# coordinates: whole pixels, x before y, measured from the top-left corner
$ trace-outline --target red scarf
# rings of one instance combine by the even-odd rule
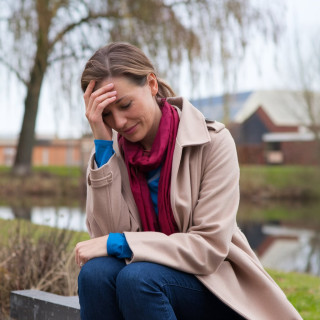
[[[130,186],[140,215],[143,231],[159,231],[168,235],[179,231],[174,219],[170,201],[170,194],[172,162],[177,133],[179,122],[179,117],[177,111],[165,99],[161,99],[160,107],[162,115],[157,133],[150,152],[146,153],[140,143],[133,143],[127,140],[120,135],[118,137],[119,145],[123,152],[130,180]],[[158,218],[157,218],[151,198],[146,178],[146,172],[157,169],[161,165],[162,165],[158,190]]]

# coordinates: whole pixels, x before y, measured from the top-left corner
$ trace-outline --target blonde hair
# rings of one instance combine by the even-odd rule
[[[158,98],[165,98],[176,95],[170,86],[162,80],[158,78],[154,67],[145,54],[138,48],[128,43],[120,42],[114,42],[97,50],[86,64],[81,77],[81,87],[84,93],[91,80],[95,80],[98,83],[111,77],[124,77],[139,86],[144,86],[147,80],[147,76],[151,73],[156,75],[158,83],[158,92],[156,96]]]

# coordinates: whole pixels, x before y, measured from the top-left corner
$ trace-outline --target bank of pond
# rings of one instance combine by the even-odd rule
[[[75,265],[73,248],[77,242],[90,238],[86,232],[75,231],[67,229],[55,228],[43,225],[37,225],[42,221],[30,221],[19,219],[0,219],[0,319],[6,319],[9,312],[9,298],[11,290],[20,290],[33,288],[62,295],[77,295],[77,279],[79,268]],[[250,224],[244,225],[240,222],[250,241],[255,240],[257,245],[262,234],[266,233],[274,237],[274,241],[266,240],[264,246],[270,248],[268,256],[263,263],[273,260],[280,255],[283,261],[290,257],[296,257],[298,247],[303,248],[304,256],[295,261],[303,262],[315,250],[304,245],[305,240],[297,240],[301,234],[304,239],[316,236],[311,229],[305,229],[273,223],[262,225],[257,220]],[[284,291],[291,302],[305,320],[317,320],[320,313],[320,277],[308,274],[304,271],[296,272],[290,272],[278,270],[267,265],[267,270]],[[69,211],[65,208],[56,208],[57,221],[64,215],[69,216],[76,212],[74,208]],[[31,220],[33,219],[33,215],[37,216],[37,210],[45,210],[39,214],[44,214],[48,208],[32,209]],[[276,239],[288,241],[278,243]],[[49,214],[45,217],[50,220]],[[272,250],[274,257],[270,254]],[[314,257],[308,260],[310,262]]]
[[[267,200],[259,202],[241,200],[240,204],[237,219],[239,226],[246,236],[250,244],[266,267],[287,271],[307,272],[320,276],[320,236],[318,236],[320,229],[320,201],[289,201]],[[32,222],[33,224],[53,227],[62,229],[86,232],[85,215],[85,206],[84,202],[72,203],[67,202],[63,204],[42,199],[42,205],[39,199],[38,205],[0,205],[0,218],[8,220],[14,220],[21,219]]]
[[[320,176],[320,167],[288,166],[240,166],[240,190],[242,198],[257,201],[265,199],[310,200],[320,199],[320,190],[319,186]],[[0,202],[4,199],[13,201],[22,197],[34,197],[34,196],[77,199],[85,197],[86,189],[86,180],[85,171],[77,167],[36,167],[31,175],[24,177],[11,176],[9,167],[0,167]]]
[[[37,168],[33,174],[25,178],[11,176],[8,168],[0,168],[0,251],[0,315],[5,313],[8,307],[8,295],[11,290],[34,288],[66,295],[76,294],[76,285],[77,269],[73,262],[72,249],[77,241],[88,239],[85,223],[85,208],[86,180],[85,173],[78,168]],[[237,220],[240,227],[263,264],[287,294],[289,299],[301,313],[304,319],[317,319],[320,312],[320,194],[320,169],[315,167],[242,166],[240,180],[241,198]],[[37,269],[42,269],[42,274],[35,276]],[[58,274],[57,278],[49,278]],[[49,255],[53,250],[55,255]],[[47,235],[51,237],[48,241]]]

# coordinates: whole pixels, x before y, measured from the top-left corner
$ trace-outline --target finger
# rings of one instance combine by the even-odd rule
[[[117,92],[116,91],[112,91],[101,95],[95,99],[92,103],[89,103],[89,106],[86,113],[89,120],[90,121],[99,121],[101,118],[102,113],[105,108],[110,104],[116,100],[116,96]]]
[[[113,95],[116,93],[113,91],[107,90],[101,90],[102,88],[96,91],[91,94],[87,103],[87,110],[91,111],[92,107],[94,107],[97,105],[94,103],[99,103],[110,95],[110,92],[112,96]]]
[[[76,262],[79,267],[80,264],[82,255],[83,247],[83,242],[81,242],[77,244],[76,247],[76,252],[75,256],[76,258]]]
[[[83,255],[79,254],[78,258],[78,262],[77,265],[81,268],[84,263],[85,263],[85,259],[84,259]]]
[[[111,94],[111,95],[115,95],[117,93],[114,91],[109,91],[114,87],[114,83],[110,83],[106,85],[93,92],[91,89],[91,93],[89,97],[86,96],[85,100],[86,104],[86,112],[89,113],[93,110],[97,109],[95,107],[96,105],[94,104],[96,100],[100,103],[101,101],[105,99]]]
[[[114,84],[113,83],[109,83],[96,90],[91,92],[90,99],[94,100],[95,99],[101,95],[112,90],[114,86]]]
[[[87,104],[92,93],[95,85],[96,83],[96,81],[95,80],[91,80],[88,85],[83,96],[87,107]]]
[[[76,264],[79,265],[79,246],[78,248],[79,244],[77,244],[75,252],[75,256]]]
[[[77,255],[76,246],[73,251],[74,253],[75,264],[76,262],[77,264]]]
[[[110,91],[112,92],[108,92],[98,97],[95,101],[92,110],[95,111],[97,110],[99,113],[99,115],[101,115],[103,110],[109,105],[116,100],[117,91]]]

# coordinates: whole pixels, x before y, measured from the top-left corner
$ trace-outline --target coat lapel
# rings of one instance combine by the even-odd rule
[[[178,192],[176,184],[179,169],[181,161],[183,148],[189,146],[201,145],[207,143],[211,140],[204,117],[201,112],[194,107],[188,100],[180,97],[176,98],[168,98],[168,102],[172,105],[177,108],[180,116],[180,121],[176,141],[172,164],[171,183],[171,205],[176,222],[179,230],[183,231],[182,221],[176,209],[177,192]]]
[[[141,226],[140,217],[134,198],[131,190],[129,176],[127,170],[126,165],[119,148],[118,141],[118,136],[117,132],[113,131],[113,147],[117,157],[118,157],[119,168],[121,173],[122,184],[123,192],[131,214],[139,226]]]
[[[178,144],[182,147],[196,145],[200,145],[208,142],[211,140],[207,127],[205,119],[202,113],[191,104],[187,99],[180,97],[176,98],[168,98],[168,102],[180,110],[180,121],[176,140]]]

